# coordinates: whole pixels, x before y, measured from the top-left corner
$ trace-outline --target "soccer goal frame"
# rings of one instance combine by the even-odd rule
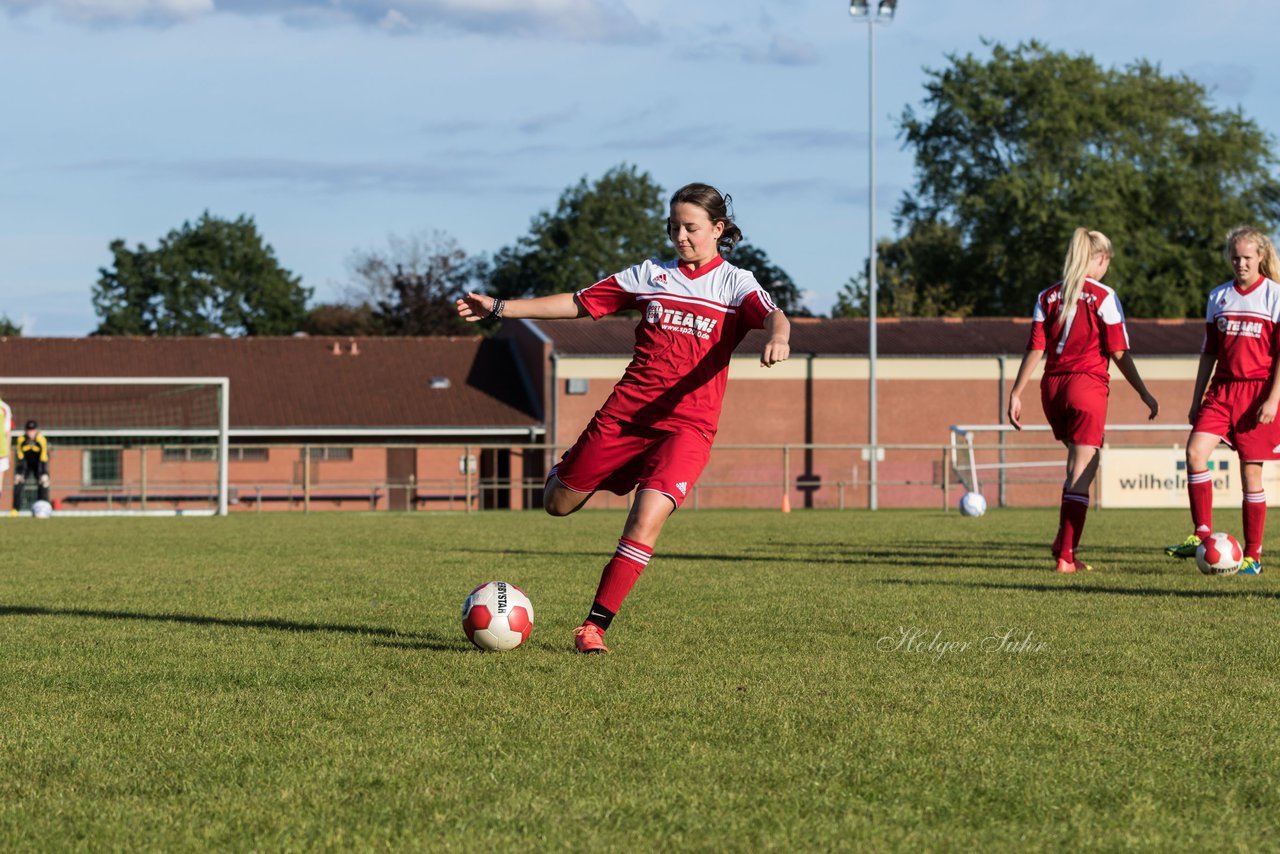
[[[104,376],[92,377],[0,377],[0,394],[7,386],[209,386],[217,391],[218,423],[216,427],[186,427],[56,428],[41,431],[50,439],[172,438],[193,439],[215,439],[217,446],[217,506],[215,511],[187,510],[182,515],[227,515],[229,504],[229,480],[228,475],[230,422],[229,413],[230,381],[228,377],[157,376],[141,377]]]
[[[981,493],[979,472],[996,471],[1000,491],[999,502],[1003,506],[1005,484],[1002,473],[1010,470],[1044,468],[1064,469],[1065,459],[1060,453],[1051,459],[1013,462],[1005,461],[1004,437],[1019,430],[1010,424],[962,424],[949,427],[949,448],[951,468],[959,481],[968,491]],[[1139,423],[1135,424],[1106,424],[1105,433],[1185,433],[1188,428],[1184,425]],[[974,442],[975,434],[993,433],[998,444],[994,446],[982,446],[984,450],[996,449],[999,454],[999,462],[977,463],[977,447]],[[1022,433],[1048,434],[1045,443],[1055,443],[1050,425],[1043,424],[1025,424],[1019,429]]]

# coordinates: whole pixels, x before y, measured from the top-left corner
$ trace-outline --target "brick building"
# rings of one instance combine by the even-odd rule
[[[859,450],[792,449],[785,465],[783,449],[735,448],[740,445],[865,444],[868,440],[868,322],[863,319],[792,319],[792,359],[767,370],[758,363],[764,332],[749,333],[734,358],[713,460],[700,482],[699,506],[778,506],[785,482],[793,506],[867,506],[867,462]],[[997,318],[947,319],[881,319],[878,324],[877,385],[880,445],[929,445],[930,449],[886,449],[878,474],[881,481],[911,482],[879,488],[881,506],[937,506],[940,501],[941,446],[948,442],[950,424],[999,424],[1029,335],[1030,320]],[[500,334],[513,339],[541,398],[549,443],[561,449],[570,445],[626,367],[633,349],[634,320],[610,318],[599,320],[518,321],[506,324]],[[1173,442],[1185,439],[1185,417],[1203,333],[1203,321],[1129,320],[1133,355],[1146,382],[1163,405],[1158,423],[1169,425],[1168,434],[1108,436],[1113,443]],[[1146,419],[1146,409],[1114,370],[1109,423],[1135,423]],[[1055,449],[1017,450],[1053,442],[1051,435],[1034,433],[1008,437],[1007,460],[1066,458]],[[1057,503],[1057,490],[1034,483],[1009,488],[1008,501],[1021,504]],[[1035,380],[1024,395],[1027,423],[1043,423]],[[1032,479],[1060,484],[1060,467]],[[592,500],[607,505],[611,497],[599,496]]]
[[[510,506],[511,495],[495,488],[482,497],[481,480],[497,481],[506,475],[507,455],[479,449],[460,455],[456,446],[542,442],[543,429],[531,388],[510,342],[477,338],[90,338],[74,339],[0,339],[0,376],[119,377],[226,377],[230,378],[231,496],[234,508],[286,509],[304,502],[312,509],[352,509],[462,506],[469,472],[475,503],[487,498],[488,506]],[[101,441],[73,449],[56,437],[93,406],[67,409],[66,394],[96,395],[90,386],[34,388],[0,383],[0,396],[12,405],[17,423],[36,418],[51,438],[54,499],[96,508],[108,502],[142,502],[145,475],[148,503],[155,507],[197,505],[201,486],[207,494],[214,473],[213,448],[169,441]]]
[[[305,486],[310,509],[415,509],[536,506],[545,468],[577,435],[622,373],[632,354],[634,320],[611,318],[598,321],[507,321],[494,338],[0,339],[0,376],[229,376],[231,383],[231,479],[234,510],[298,507]],[[733,362],[716,450],[690,506],[776,506],[784,493],[794,507],[866,506],[867,459],[861,448],[798,447],[867,443],[868,329],[866,320],[793,320],[792,360],[766,370],[757,363],[764,333],[749,334]],[[878,326],[878,373],[881,506],[938,506],[945,472],[942,450],[952,424],[998,424],[1027,339],[1029,321],[1005,319],[883,319]],[[115,490],[116,500],[140,501],[139,476],[146,471],[153,506],[192,491],[182,485],[208,481],[208,449],[141,443],[126,447],[74,448],[53,438],[55,498],[97,507]],[[1185,437],[1185,414],[1203,326],[1199,321],[1129,321],[1134,357],[1163,410],[1158,421],[1169,429],[1158,437],[1114,434],[1109,442],[1176,442]],[[1013,504],[1054,504],[1060,467],[1008,485],[1007,498]],[[1061,459],[1046,433],[1008,436],[1003,457],[1009,461]],[[1115,377],[1109,422],[1136,423],[1146,411],[1122,379]],[[0,384],[0,396],[14,405],[16,419],[41,418],[38,395]],[[1035,382],[1024,397],[1029,423],[1042,423]],[[622,499],[601,495],[592,504],[622,507]]]

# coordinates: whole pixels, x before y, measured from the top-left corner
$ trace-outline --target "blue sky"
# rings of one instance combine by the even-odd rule
[[[844,0],[179,0],[0,0],[0,309],[34,335],[81,335],[95,328],[90,291],[114,237],[148,244],[206,209],[222,217],[251,214],[285,266],[301,275],[319,302],[341,295],[353,250],[386,246],[386,237],[442,228],[471,253],[492,252],[515,241],[566,186],[626,161],[648,171],[667,189],[698,179],[731,191],[743,231],[796,279],[814,310],[825,313],[867,252],[867,27],[850,20]],[[987,53],[982,37],[1010,44],[1036,37],[1055,49],[1090,53],[1109,66],[1145,58],[1206,83],[1219,107],[1241,107],[1271,135],[1280,139],[1280,90],[1272,43],[1280,28],[1280,4],[1271,0],[972,0],[901,0],[896,21],[876,29],[878,234],[892,234],[891,209],[912,179],[912,160],[896,140],[896,116],[921,100],[926,68],[944,67],[947,53]]]

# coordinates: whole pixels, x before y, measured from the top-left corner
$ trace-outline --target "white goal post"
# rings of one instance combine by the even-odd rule
[[[37,377],[19,377],[0,377],[0,398],[13,405],[16,434],[28,418],[23,409],[55,413],[41,419],[40,432],[54,443],[60,439],[89,445],[95,442],[142,442],[161,446],[165,440],[207,440],[216,445],[216,509],[172,511],[171,515],[228,515],[228,471],[230,426],[229,411],[230,378],[224,377],[151,376],[147,377]],[[113,515],[157,515],[157,511],[112,511]],[[78,396],[71,386],[78,386],[88,390]],[[83,515],[102,515],[104,511],[82,511]],[[63,515],[82,515],[72,510]],[[212,405],[205,399],[212,394]]]
[[[1004,504],[1005,473],[1016,470],[1055,469],[1064,473],[1066,460],[1062,452],[1055,452],[1044,445],[1062,446],[1053,439],[1051,426],[1044,424],[1024,424],[1020,431],[1010,424],[962,424],[949,426],[949,451],[951,468],[963,486],[970,491],[981,493],[980,479],[992,472],[998,480],[1001,492],[999,502]],[[1159,447],[1182,447],[1190,425],[1139,423],[1135,424],[1109,424],[1104,428],[1107,434],[1128,433],[1166,434],[1176,438],[1177,442],[1166,444],[1160,442]],[[1006,436],[1019,432],[1026,434],[1038,434],[1035,455],[1043,458],[1006,461],[1005,454],[1017,452],[1024,455],[1030,452],[1030,448],[1005,443]],[[975,437],[988,433],[991,438],[985,443],[975,443]],[[980,455],[990,460],[993,453],[998,457],[994,461],[979,461]]]

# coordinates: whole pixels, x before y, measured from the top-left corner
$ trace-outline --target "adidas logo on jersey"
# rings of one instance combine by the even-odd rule
[[[666,284],[668,281],[668,275],[664,272],[660,272],[655,274],[652,279],[655,284]]]
[[[687,495],[687,482],[676,482],[676,488],[680,491],[682,495]]]

